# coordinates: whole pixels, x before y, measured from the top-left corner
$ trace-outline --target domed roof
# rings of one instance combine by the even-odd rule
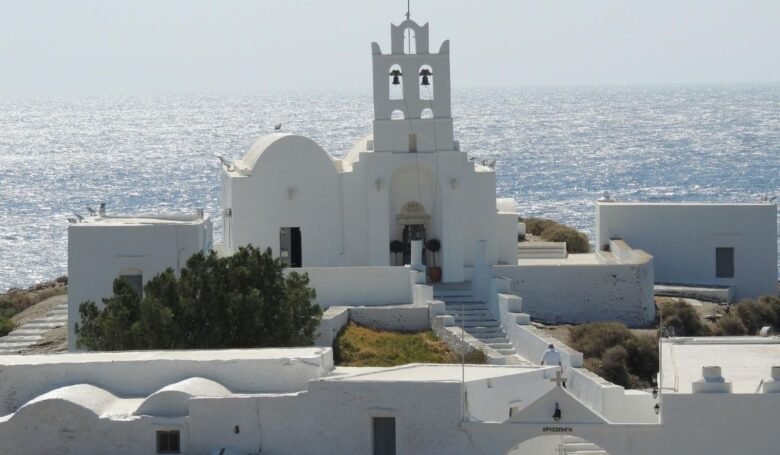
[[[274,133],[262,137],[256,141],[241,161],[240,167],[250,171],[254,169],[262,156],[276,151],[283,152],[297,152],[320,153],[332,162],[335,160],[333,157],[312,140],[303,136],[286,133]]]

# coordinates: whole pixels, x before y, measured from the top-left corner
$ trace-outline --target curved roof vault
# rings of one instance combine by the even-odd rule
[[[162,388],[145,399],[134,413],[136,415],[149,415],[166,417],[183,416],[189,414],[188,401],[193,397],[226,397],[231,395],[230,391],[220,383],[200,377],[192,377]]]
[[[241,167],[250,172],[254,170],[262,159],[262,157],[270,154],[295,152],[319,155],[328,160],[334,168],[338,168],[335,163],[336,159],[311,139],[303,136],[286,133],[273,133],[260,138],[253,145],[241,161]]]

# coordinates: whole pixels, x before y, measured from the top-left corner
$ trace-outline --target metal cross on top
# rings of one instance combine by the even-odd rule
[[[561,372],[560,370],[556,370],[556,377],[550,379],[550,382],[554,382],[559,387],[561,387],[564,382],[565,384],[566,378],[561,376]]]
[[[410,0],[407,0],[407,9],[406,18],[407,20],[410,19]]]

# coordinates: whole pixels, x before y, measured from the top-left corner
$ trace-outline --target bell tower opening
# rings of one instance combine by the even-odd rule
[[[399,25],[391,24],[391,51],[384,55],[378,43],[372,43],[374,82],[374,152],[409,152],[428,153],[442,151],[455,151],[451,112],[449,42],[444,40],[437,52],[432,53],[429,48],[429,24],[421,25],[408,18]],[[399,112],[404,114],[402,119]]]

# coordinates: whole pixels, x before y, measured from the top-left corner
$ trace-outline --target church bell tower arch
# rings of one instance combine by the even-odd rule
[[[372,43],[374,114],[374,152],[425,152],[454,151],[451,111],[449,41],[443,41],[438,53],[431,53],[429,44],[429,24],[420,25],[410,18],[397,25],[391,23],[391,53],[383,54],[378,43]],[[409,45],[411,40],[414,44],[414,50]]]

